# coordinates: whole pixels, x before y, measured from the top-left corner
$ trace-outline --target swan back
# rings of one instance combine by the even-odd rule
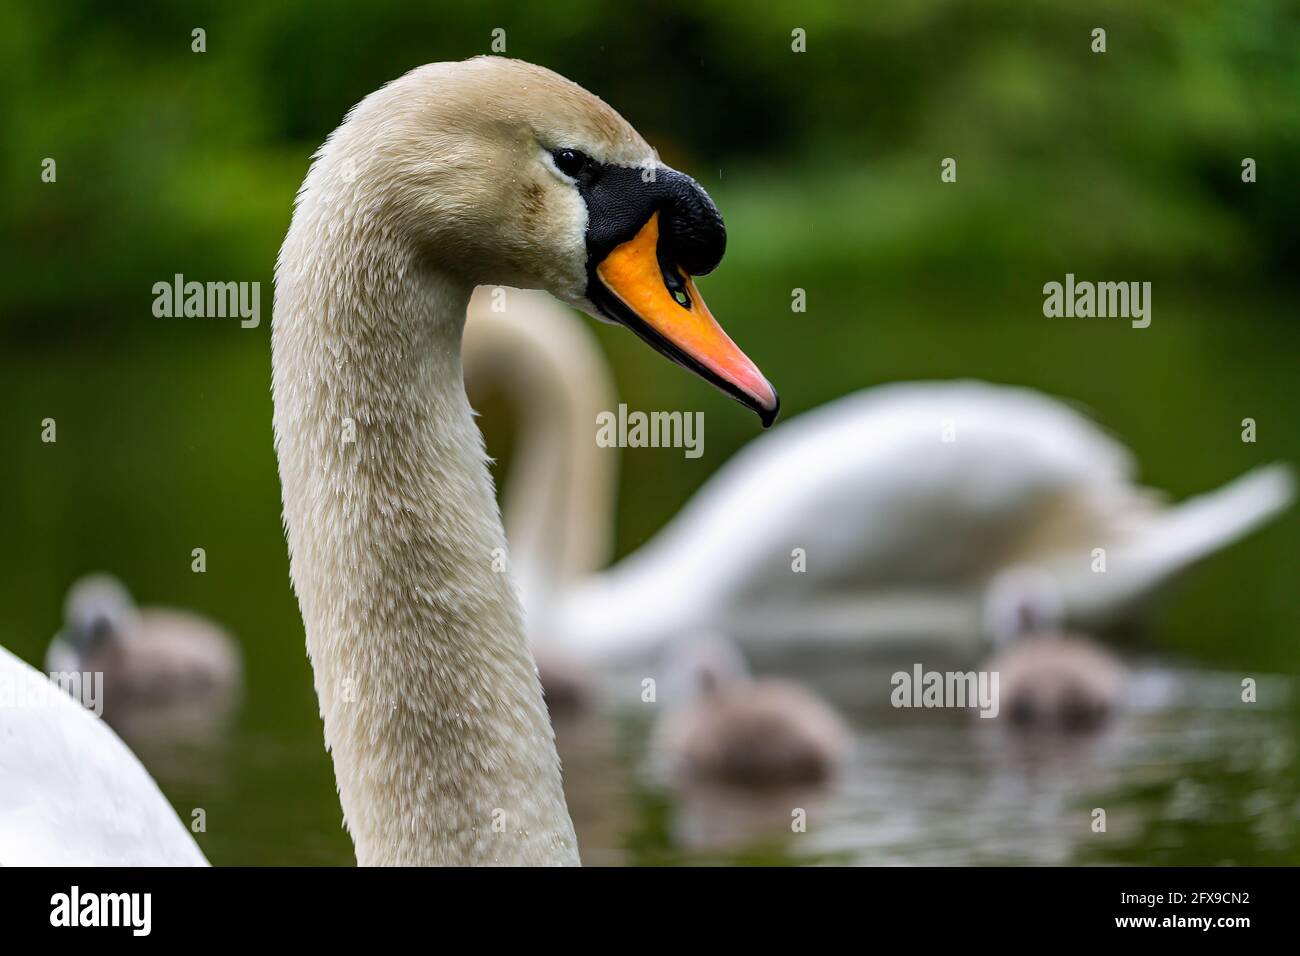
[[[53,865],[72,866],[147,866],[207,865],[192,836],[140,762],[108,726],[45,677],[0,646],[0,781],[0,864],[7,866]]]
[[[726,626],[724,618],[739,608],[810,606],[865,589],[909,588],[951,594],[964,587],[975,589],[997,568],[1022,556],[1067,550],[1095,537],[1097,529],[1136,524],[1156,507],[1152,496],[1131,484],[1134,468],[1130,453],[1075,409],[1028,389],[962,381],[889,385],[854,394],[804,414],[753,440],[725,464],[653,540],[610,570],[567,594],[553,628],[557,636],[592,654],[617,653],[689,626]],[[623,641],[609,639],[611,621],[632,622]],[[978,607],[970,611],[969,631],[978,632]],[[800,552],[804,569],[794,571]]]

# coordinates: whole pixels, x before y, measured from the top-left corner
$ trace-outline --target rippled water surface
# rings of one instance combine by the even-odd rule
[[[1287,680],[1260,678],[1258,704],[1240,703],[1240,676],[1149,664],[1133,665],[1128,710],[1106,732],[1087,738],[1023,738],[965,712],[900,710],[863,704],[863,700],[887,700],[889,668],[876,664],[853,667],[810,664],[797,675],[835,703],[855,731],[851,763],[837,783],[819,792],[765,793],[670,786],[651,772],[647,744],[653,716],[640,706],[602,710],[557,723],[568,794],[584,858],[588,864],[784,863],[903,864],[1299,864],[1296,771],[1297,722],[1289,705]],[[246,714],[227,736],[197,744],[139,737],[134,743],[184,817],[202,806],[208,821],[200,841],[215,863],[348,864],[352,861],[317,723],[258,729]],[[792,811],[806,811],[807,832],[791,832]],[[1106,811],[1106,832],[1093,832],[1094,810]]]

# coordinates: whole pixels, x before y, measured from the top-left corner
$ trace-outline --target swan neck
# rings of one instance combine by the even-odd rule
[[[598,414],[616,407],[616,392],[607,363],[594,337],[577,317],[542,292],[479,289],[470,305],[465,351],[466,373],[472,384],[498,386],[510,404],[516,428],[512,460],[502,499],[512,559],[531,625],[545,621],[550,595],[603,568],[613,555],[612,527],[619,450],[596,444]]]
[[[272,338],[275,427],[293,582],[301,607],[328,749],[332,755],[344,817],[362,864],[576,863],[575,839],[562,792],[554,740],[510,577],[505,571],[505,541],[478,429],[464,393],[459,345],[470,288],[427,265],[428,256],[393,239],[394,232],[355,209],[331,204],[327,175],[312,169],[279,258]]]

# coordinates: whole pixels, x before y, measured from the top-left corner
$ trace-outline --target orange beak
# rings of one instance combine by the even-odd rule
[[[752,361],[734,343],[711,315],[692,279],[676,265],[662,261],[658,255],[659,215],[656,211],[632,239],[614,248],[596,268],[596,276],[621,307],[610,316],[628,327],[663,354],[702,377],[759,414],[765,428],[772,424],[779,410],[779,396]]]

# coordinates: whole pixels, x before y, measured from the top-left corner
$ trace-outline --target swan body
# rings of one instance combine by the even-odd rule
[[[0,647],[0,825],[0,866],[58,865],[63,866],[201,866],[207,863],[193,838],[143,766],[109,726],[34,669]]]
[[[795,637],[859,640],[911,636],[960,639],[978,636],[984,588],[1002,570],[1029,563],[1059,577],[1070,621],[1101,623],[1122,615],[1177,571],[1233,541],[1284,507],[1292,495],[1290,476],[1283,468],[1262,469],[1209,496],[1166,510],[1153,493],[1134,484],[1132,456],[1075,410],[1030,390],[969,382],[892,384],[857,393],[798,417],[747,446],[717,472],[657,536],[630,557],[570,589],[560,604],[552,632],[566,649],[595,657],[636,652],[688,627],[711,626],[754,642]],[[1108,574],[1092,574],[1090,559],[1097,546],[1108,551]],[[946,422],[955,424],[956,441],[943,441]],[[797,554],[805,555],[806,571],[792,571]]]
[[[579,862],[553,739],[511,577],[497,564],[507,547],[478,430],[464,392],[460,353],[467,304],[477,284],[539,288],[594,314],[620,323],[771,420],[778,404],[774,390],[712,320],[691,280],[721,258],[722,221],[699,185],[660,163],[644,140],[604,102],[549,71],[520,62],[488,57],[419,68],[362,101],[321,148],[306,178],[278,261],[272,337],[274,420],[291,567],[344,816],[361,864],[569,864]]]
[[[754,440],[723,465],[651,541],[610,568],[601,571],[593,549],[581,558],[549,552],[516,554],[516,562],[549,567],[551,578],[539,598],[526,592],[531,629],[539,651],[593,663],[642,658],[682,633],[717,630],[752,647],[794,639],[851,642],[930,639],[972,647],[985,632],[986,600],[1001,577],[1029,569],[1051,576],[1060,593],[1063,622],[1104,628],[1131,613],[1178,572],[1233,542],[1281,511],[1294,497],[1290,469],[1280,465],[1259,468],[1216,491],[1167,508],[1158,493],[1136,484],[1134,456],[1078,410],[1033,390],[973,381],[899,383],[866,389],[801,415]],[[537,358],[509,381],[515,403],[570,409],[549,419],[557,447],[591,440],[596,413],[614,406],[608,387],[589,370],[603,360],[588,336],[544,362]],[[505,499],[507,525],[566,515],[581,523],[613,505],[611,451],[606,448],[599,482],[583,484],[582,509],[565,502],[563,475],[545,483],[532,477],[536,457],[524,447],[515,462],[529,481],[509,482]],[[520,298],[503,311],[485,311],[470,320],[476,355],[516,353],[528,330],[576,321],[555,303]],[[608,525],[603,522],[569,532],[608,548]],[[1108,573],[1092,572],[1094,548],[1107,549]],[[582,402],[574,383],[599,382]],[[486,361],[477,357],[469,372],[477,375]],[[793,570],[801,553],[805,570]]]

